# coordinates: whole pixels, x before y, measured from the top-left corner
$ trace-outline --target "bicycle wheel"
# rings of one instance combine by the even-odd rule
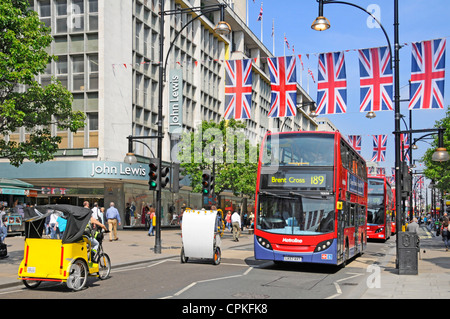
[[[78,259],[71,265],[68,278],[66,283],[68,288],[74,290],[74,291],[78,291],[84,288],[85,284],[86,284],[89,271],[87,265],[83,260],[79,259]]]
[[[99,273],[99,278],[102,280],[106,279],[109,277],[111,269],[111,264],[109,256],[105,253],[101,253],[98,259]]]

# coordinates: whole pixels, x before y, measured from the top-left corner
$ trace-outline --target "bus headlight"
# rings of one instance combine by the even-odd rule
[[[317,245],[314,251],[315,252],[320,252],[324,250],[325,250],[330,247],[333,242],[333,239],[329,239],[321,242]]]
[[[262,237],[256,236],[258,243],[263,247],[267,249],[273,250],[273,249],[269,241]]]

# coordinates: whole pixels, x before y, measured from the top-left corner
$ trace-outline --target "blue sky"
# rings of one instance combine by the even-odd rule
[[[248,24],[256,36],[261,39],[261,22],[256,21],[263,1],[263,42],[269,50],[273,51],[272,24],[274,20],[275,32],[275,56],[283,56],[286,49],[286,55],[292,55],[292,46],[294,46],[296,55],[301,54],[305,69],[302,73],[302,83],[300,79],[300,63],[297,59],[298,81],[307,90],[307,69],[311,68],[317,80],[317,53],[351,50],[345,53],[347,80],[347,113],[327,116],[344,135],[355,134],[362,134],[362,156],[369,161],[372,155],[372,135],[388,134],[386,161],[378,163],[381,167],[392,168],[394,163],[394,111],[377,112],[377,118],[369,120],[359,111],[359,66],[357,49],[384,46],[388,44],[381,28],[370,28],[369,15],[358,9],[347,5],[337,4],[324,4],[324,16],[329,19],[331,26],[329,30],[322,32],[312,30],[310,26],[318,14],[318,3],[313,0],[248,0]],[[408,82],[411,70],[411,43],[438,38],[447,38],[450,34],[450,2],[446,0],[399,0],[399,42],[406,45],[400,49],[400,77],[401,99],[407,99],[409,95]],[[378,10],[381,23],[387,32],[393,46],[394,43],[394,5],[392,0],[355,0],[350,1],[366,9],[374,8]],[[437,120],[445,116],[445,110],[418,110],[412,112],[413,129],[432,128]],[[447,57],[445,89],[445,109],[450,103],[450,73],[448,66],[450,62]],[[413,159],[419,159],[429,145],[423,142],[418,142],[419,150],[413,152]],[[309,94],[316,101],[317,85],[309,78]],[[409,123],[408,102],[401,102],[401,112],[405,117],[406,123]],[[290,45],[290,51],[284,46],[284,34]],[[407,129],[402,121],[401,130]],[[419,138],[421,134],[417,134],[412,137]],[[309,60],[305,57],[309,53]]]

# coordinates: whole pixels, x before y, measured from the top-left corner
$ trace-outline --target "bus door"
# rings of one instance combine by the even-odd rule
[[[341,207],[337,207],[342,209],[338,209],[337,228],[337,259],[338,263],[342,262],[343,260],[345,247],[344,246],[344,241],[345,217],[345,212],[347,208],[345,202],[341,202]]]
[[[355,254],[356,254],[363,251],[363,243],[361,238],[363,237],[362,234],[363,229],[362,228],[362,221],[360,217],[362,208],[360,205],[356,205],[354,213],[355,213],[355,247],[356,249]]]

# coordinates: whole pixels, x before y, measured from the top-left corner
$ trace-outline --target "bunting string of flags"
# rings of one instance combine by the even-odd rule
[[[251,92],[251,83],[252,63],[266,59],[269,69],[271,85],[271,105],[268,117],[279,117],[277,118],[296,116],[296,58],[300,60],[303,69],[302,54],[279,57],[264,57],[242,60],[238,63],[234,60],[208,59],[200,63],[205,63],[209,61],[226,62],[226,100],[224,112],[225,118],[246,119],[251,118]],[[409,104],[409,110],[424,109],[444,109],[444,93],[446,38],[437,39],[411,43],[411,98]],[[392,58],[388,48],[384,47],[352,50],[358,52],[360,72],[360,112],[393,111],[393,75],[391,63]],[[346,74],[345,53],[352,49],[339,52],[318,53],[317,90],[317,106],[316,113],[320,115],[342,114],[347,112],[347,81]],[[200,61],[193,59],[185,61],[174,61],[181,66],[188,64],[198,66]],[[160,61],[143,61],[134,65],[160,64]],[[133,65],[128,63],[112,64],[113,69],[119,66],[127,68]],[[313,72],[308,67],[308,74],[316,84]],[[244,64],[246,72],[238,77],[237,67],[242,72]],[[377,152],[377,159],[381,160],[384,156]],[[285,45],[289,45],[285,35],[284,39]],[[308,59],[310,54],[305,54]]]

